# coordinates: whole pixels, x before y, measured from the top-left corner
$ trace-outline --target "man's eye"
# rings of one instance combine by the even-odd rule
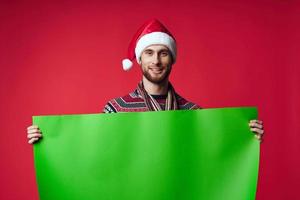
[[[164,56],[168,56],[170,54],[167,52],[162,52],[161,55]]]
[[[144,52],[148,55],[152,55],[152,51],[146,51]]]

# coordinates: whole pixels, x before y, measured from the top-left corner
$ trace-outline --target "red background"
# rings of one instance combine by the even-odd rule
[[[33,162],[32,146],[27,144],[26,127],[31,124],[31,115],[90,113],[101,112],[104,105],[111,98],[126,94],[135,88],[141,77],[137,64],[129,73],[121,70],[121,61],[126,55],[127,47],[131,38],[140,25],[146,20],[153,17],[160,19],[175,36],[178,42],[178,60],[173,69],[171,80],[177,91],[186,98],[204,107],[245,106],[258,106],[260,118],[264,121],[266,134],[264,142],[261,146],[261,159],[257,197],[260,200],[268,200],[297,199],[300,179],[299,171],[300,163],[298,156],[300,144],[298,114],[300,110],[299,101],[299,50],[300,42],[299,17],[300,8],[292,1],[216,1],[212,2],[182,1],[175,3],[169,0],[161,1],[119,1],[111,0],[100,2],[73,1],[41,2],[15,2],[9,1],[0,3],[0,84],[0,111],[1,115],[0,150],[1,154],[0,177],[0,199],[12,199],[33,200],[38,198]]]

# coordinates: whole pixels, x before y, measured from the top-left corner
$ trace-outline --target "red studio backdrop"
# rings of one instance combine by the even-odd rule
[[[8,1],[0,3],[0,101],[1,124],[0,141],[0,199],[33,200],[38,199],[38,194],[34,171],[32,145],[27,144],[26,129],[31,123],[31,116],[36,115],[100,113],[104,105],[109,99],[126,94],[135,88],[141,77],[139,66],[135,64],[131,71],[123,72],[120,61],[126,57],[127,48],[131,38],[140,25],[150,18],[156,18],[162,21],[176,37],[178,44],[178,59],[173,68],[171,80],[178,93],[205,108],[220,107],[257,106],[259,110],[259,118],[265,122],[265,139],[261,146],[260,169],[257,196],[258,200],[298,199],[300,177],[299,168],[300,131],[298,114],[300,110],[299,79],[300,15],[300,7],[293,1],[196,1],[120,1],[56,1],[18,2]]]

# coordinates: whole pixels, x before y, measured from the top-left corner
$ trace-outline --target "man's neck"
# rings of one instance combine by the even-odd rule
[[[163,82],[158,84],[154,83],[151,82],[144,77],[143,78],[143,82],[144,88],[147,92],[148,94],[155,95],[163,95],[167,94],[168,90],[169,81],[166,79],[167,80]]]

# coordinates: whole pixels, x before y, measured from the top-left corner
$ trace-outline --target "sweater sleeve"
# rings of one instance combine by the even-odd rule
[[[110,102],[108,102],[104,107],[102,112],[105,113],[117,113],[117,112],[113,106],[112,106]]]

